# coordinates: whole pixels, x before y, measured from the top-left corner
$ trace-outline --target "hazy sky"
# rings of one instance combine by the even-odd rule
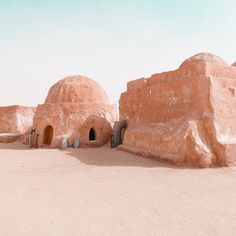
[[[206,51],[219,55],[231,64],[236,60],[236,0],[119,0],[115,1],[109,0],[27,0],[0,0],[0,105],[18,104],[23,105],[35,105],[43,102],[51,85],[68,75],[85,75],[99,82],[107,92],[111,102],[117,103],[121,92],[126,89],[126,82],[142,77],[147,77],[154,73],[176,69],[183,60],[199,52]]]

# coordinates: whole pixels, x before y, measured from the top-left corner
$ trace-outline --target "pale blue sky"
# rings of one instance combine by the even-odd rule
[[[0,0],[0,98],[0,105],[20,104],[25,105],[35,105],[43,102],[50,86],[67,75],[81,74],[93,78],[105,88],[112,103],[117,103],[121,92],[126,89],[126,82],[143,76],[147,77],[154,73],[176,69],[183,60],[199,52],[206,51],[219,55],[231,64],[236,60],[236,0],[230,0],[125,0],[116,1],[100,0],[87,0],[83,1],[61,0]]]

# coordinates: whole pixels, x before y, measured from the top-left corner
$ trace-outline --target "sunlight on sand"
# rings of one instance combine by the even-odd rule
[[[25,146],[19,143],[13,144],[0,144],[0,164],[1,168],[0,175],[0,235],[9,236],[20,235],[25,236],[54,235],[58,236],[87,235],[127,236],[167,235],[234,235],[236,231],[236,186],[236,168],[203,169],[183,168],[173,166],[153,160],[147,159],[105,147],[90,149],[67,149],[66,151],[47,149],[30,150]]]

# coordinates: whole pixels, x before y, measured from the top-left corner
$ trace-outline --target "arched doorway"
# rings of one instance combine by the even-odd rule
[[[50,146],[52,141],[53,135],[53,127],[50,125],[46,127],[44,131],[44,143],[45,145],[49,145]]]
[[[89,132],[89,141],[93,141],[96,140],[96,133],[94,128],[91,128]]]
[[[127,120],[123,120],[115,122],[113,129],[113,132],[111,140],[111,147],[114,148],[122,144],[124,140],[125,131],[126,131],[128,125]]]

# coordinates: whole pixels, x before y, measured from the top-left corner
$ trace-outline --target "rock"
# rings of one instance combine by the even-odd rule
[[[124,135],[123,143],[120,149],[155,158],[169,161],[173,163],[182,165],[186,164],[199,167],[228,166],[236,163],[236,97],[236,68],[227,64],[223,59],[214,55],[207,53],[201,53],[186,60],[177,70],[173,71],[155,74],[148,78],[143,78],[127,83],[127,91],[120,95],[120,120],[127,120],[128,125]]]
[[[21,134],[17,133],[1,133],[0,136],[0,143],[13,143],[17,141],[21,136]]]
[[[60,147],[60,141],[62,137],[68,137],[69,143],[72,143],[75,138],[80,140],[80,147],[94,147],[102,145],[109,141],[112,130],[112,126],[116,118],[116,113],[115,106],[109,104],[107,96],[104,90],[94,80],[81,76],[69,76],[55,84],[50,90],[44,104],[38,105],[34,118],[33,127],[39,136],[39,140],[38,141],[39,147],[47,145],[53,148]],[[96,135],[95,140],[89,140],[89,135],[92,128]]]
[[[15,105],[15,106],[0,107],[0,134],[2,134],[0,141],[1,142],[13,142],[15,141],[30,128],[33,124],[33,120],[35,109],[36,108],[31,107],[19,106]]]

